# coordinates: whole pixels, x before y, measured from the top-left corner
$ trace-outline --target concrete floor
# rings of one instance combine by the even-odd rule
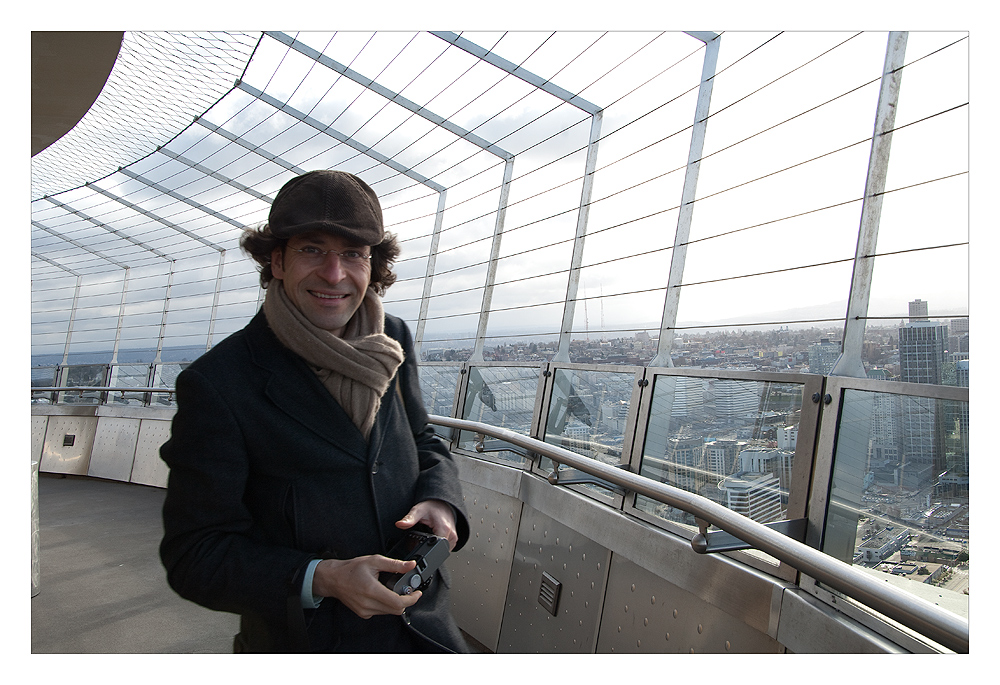
[[[238,616],[211,611],[180,598],[168,586],[157,553],[162,530],[160,511],[166,490],[127,483],[41,474],[39,482],[40,572],[39,594],[31,599],[31,653],[232,653],[232,637],[238,630]]]
[[[98,479],[40,474],[38,488],[40,559],[39,593],[31,599],[31,653],[67,654],[126,653],[158,654],[181,653],[232,653],[232,638],[239,630],[237,615],[211,611],[178,597],[169,587],[157,552],[162,533],[161,512],[165,489]],[[489,652],[485,647],[466,635],[472,652]]]

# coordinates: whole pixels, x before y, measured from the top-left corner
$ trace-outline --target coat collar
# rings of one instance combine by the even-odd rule
[[[384,414],[390,401],[383,402],[367,442],[346,413],[323,386],[306,362],[282,345],[269,327],[262,310],[254,318],[246,328],[248,345],[253,363],[269,375],[263,392],[278,408],[303,426],[357,459],[367,462],[381,444],[385,427]],[[391,399],[396,379],[392,380],[385,399]]]

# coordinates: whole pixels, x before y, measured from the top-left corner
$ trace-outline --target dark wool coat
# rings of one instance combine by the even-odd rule
[[[455,510],[460,549],[470,536],[455,464],[446,445],[432,433],[421,398],[412,341],[403,321],[387,314],[384,332],[402,344],[405,358],[383,399],[368,443],[304,361],[278,342],[261,311],[248,325],[202,356],[178,376],[176,386],[178,410],[173,420],[171,438],[161,447],[161,457],[171,469],[163,512],[165,534],[159,549],[170,586],[182,596],[211,609],[241,614],[241,631],[234,644],[236,651],[350,651],[465,650],[464,642],[450,614],[447,570],[439,573],[421,599],[402,616],[377,616],[364,621],[333,598],[325,598],[318,609],[301,609],[300,594],[306,565],[314,558],[347,559],[370,554],[385,554],[404,533],[393,525],[416,503],[430,498],[446,501]]]

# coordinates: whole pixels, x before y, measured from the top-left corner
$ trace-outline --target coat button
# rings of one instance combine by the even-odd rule
[[[378,473],[380,464],[378,461],[375,461],[372,466],[371,471],[373,475]]]

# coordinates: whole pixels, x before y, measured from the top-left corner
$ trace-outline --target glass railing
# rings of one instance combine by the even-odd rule
[[[829,492],[821,550],[829,555],[882,576],[961,615],[968,616],[970,542],[969,449],[969,408],[966,389],[888,383],[880,388],[836,378],[832,394],[840,398],[831,463]],[[894,385],[902,392],[885,392]]]
[[[930,595],[956,613],[967,614],[970,547],[970,460],[968,388],[803,374],[724,370],[469,362],[462,364],[423,364],[420,368],[421,391],[429,413],[483,423],[535,438],[585,457],[703,497],[764,525],[809,521],[803,541],[826,554],[907,587],[918,596]],[[170,391],[186,363],[153,365],[93,365],[32,369],[32,403],[169,406],[173,401]],[[691,513],[592,478],[569,483],[572,488],[604,504],[691,539],[705,531]],[[493,438],[462,429],[452,441],[453,450],[550,477],[555,463]],[[791,581],[795,577],[763,554],[737,552],[739,559]],[[81,391],[38,391],[46,387],[81,387]]]
[[[536,404],[540,383],[540,365],[494,365],[485,363],[474,365],[467,365],[464,370],[462,402],[460,408],[460,418],[494,425],[525,435],[531,435],[535,426]],[[482,441],[483,453],[489,458],[523,466],[527,463],[523,454],[505,449],[494,440]],[[458,447],[476,453],[477,435],[463,430],[458,439]]]

